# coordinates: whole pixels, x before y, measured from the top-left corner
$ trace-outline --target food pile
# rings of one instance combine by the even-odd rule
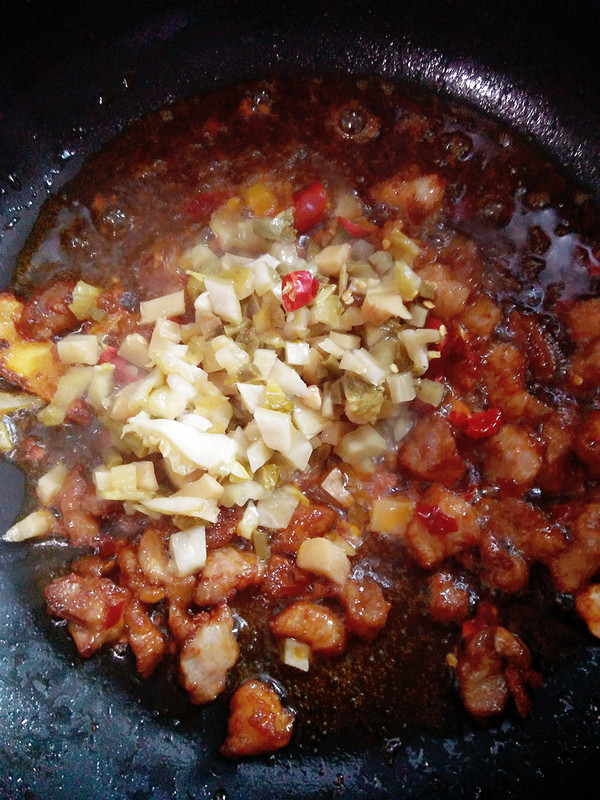
[[[542,683],[526,641],[503,620],[503,599],[525,591],[533,568],[546,571],[558,592],[573,594],[577,611],[598,636],[600,615],[600,501],[598,491],[600,301],[592,295],[597,253],[584,237],[570,255],[586,258],[586,293],[555,298],[544,283],[535,309],[518,297],[523,286],[495,285],[482,254],[482,224],[503,234],[527,215],[525,188],[511,196],[512,220],[484,218],[470,184],[459,197],[446,172],[475,157],[462,139],[453,140],[450,163],[425,170],[417,147],[428,147],[427,108],[396,120],[389,91],[381,86],[379,102],[389,102],[390,119],[367,113],[368,87],[352,87],[362,100],[319,98],[326,90],[315,81],[310,100],[324,117],[319,139],[298,143],[297,127],[276,107],[281,85],[239,90],[221,117],[191,107],[197,121],[175,159],[153,157],[116,170],[111,192],[103,183],[85,202],[67,197],[12,292],[0,295],[2,449],[32,475],[36,506],[3,536],[9,542],[60,536],[78,551],[68,574],[56,577],[44,590],[49,615],[65,621],[81,656],[88,657],[104,646],[130,646],[140,676],[150,677],[166,659],[175,663],[179,682],[194,704],[208,704],[224,692],[231,695],[230,731],[220,751],[229,758],[271,752],[290,743],[295,715],[275,682],[258,673],[232,686],[231,670],[245,657],[238,642],[246,596],[262,597],[262,623],[284,669],[307,677],[319,662],[351,659],[354,641],[377,643],[408,571],[419,576],[423,608],[449,639],[445,660],[470,715],[485,720],[512,703],[522,717],[530,711],[530,690]],[[371,177],[325,170],[323,153],[335,142],[341,171],[353,170],[351,154],[384,144],[395,154],[399,135],[417,148],[409,165],[378,161]],[[239,152],[236,124],[262,135],[272,127],[272,168],[251,165],[249,145]],[[291,151],[302,161],[311,147],[317,153],[306,176],[289,165]],[[159,236],[147,203],[162,220],[177,219],[170,236]],[[34,291],[19,291],[40,272],[49,278]],[[178,108],[154,117],[167,132]],[[212,156],[200,171],[192,147]],[[481,169],[494,162],[485,145]]]

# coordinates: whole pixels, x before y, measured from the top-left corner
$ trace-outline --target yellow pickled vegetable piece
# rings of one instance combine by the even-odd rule
[[[65,370],[55,358],[52,343],[31,341],[21,337],[15,326],[21,315],[24,305],[11,294],[0,294],[0,339],[6,343],[0,350],[0,376],[46,401],[50,401],[54,395],[58,381]]]

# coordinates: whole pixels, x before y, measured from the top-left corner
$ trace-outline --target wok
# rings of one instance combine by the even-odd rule
[[[0,278],[4,286],[44,199],[69,181],[85,159],[136,117],[178,96],[277,71],[373,73],[416,82],[472,104],[529,134],[600,198],[600,74],[594,64],[600,26],[595,2],[562,4],[560,10],[541,2],[373,2],[290,6],[234,1],[176,5],[165,2],[32,2],[14,3],[0,38]],[[139,682],[113,658],[76,659],[63,631],[57,636],[44,615],[40,587],[44,550],[15,545],[0,548],[0,797],[18,800],[204,799],[261,800],[280,798],[430,798],[563,797],[570,788],[591,786],[600,749],[600,647],[590,641],[547,673],[544,687],[536,694],[533,715],[526,721],[505,720],[486,728],[467,724],[449,736],[409,730],[401,740],[360,744],[360,737],[294,747],[270,757],[229,764],[215,755],[227,723],[224,703],[205,710],[184,708],[181,702]],[[22,501],[22,476],[4,463],[0,473],[0,529],[12,523]],[[48,558],[61,558],[57,550],[48,550]]]

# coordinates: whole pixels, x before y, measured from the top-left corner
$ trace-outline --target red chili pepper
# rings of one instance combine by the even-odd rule
[[[425,376],[430,379],[435,380],[448,377],[448,373],[458,364],[462,367],[470,366],[474,356],[471,351],[467,349],[467,345],[462,333],[462,327],[457,323],[452,323],[447,326],[442,321],[435,317],[428,317],[426,321],[426,327],[439,330],[442,325],[446,326],[446,334],[440,343],[430,345],[430,348],[440,351],[440,357],[431,360]]]
[[[318,279],[308,270],[296,270],[282,277],[282,301],[286,310],[291,312],[305,306],[315,298],[319,287]]]
[[[469,438],[476,440],[488,437],[492,435],[499,429],[502,418],[502,413],[499,408],[494,407],[487,410],[470,414],[470,415],[460,411],[451,411],[448,418],[457,427]]]
[[[323,219],[327,203],[327,197],[325,188],[322,182],[318,181],[294,193],[293,198],[295,227],[298,233],[302,234],[312,227],[316,225]]]
[[[458,530],[458,524],[456,519],[446,514],[436,505],[418,505],[415,510],[415,514],[422,520],[431,535],[442,535],[454,532]]]
[[[340,225],[344,227],[346,231],[354,237],[358,237],[367,236],[375,230],[377,229],[377,226],[369,221],[363,218],[356,220],[350,220],[339,215],[337,219]]]
[[[104,626],[108,630],[118,623],[121,617],[125,603],[125,600],[121,600],[113,604],[111,604],[107,610]]]
[[[230,193],[222,191],[214,191],[201,193],[189,199],[186,203],[183,208],[184,213],[198,221],[206,221],[215,210],[230,198]]]
[[[139,370],[125,359],[117,354],[117,348],[112,346],[107,346],[99,357],[98,364],[109,363],[113,364],[115,368],[114,373],[114,378],[117,383],[127,384],[137,379],[139,375]]]

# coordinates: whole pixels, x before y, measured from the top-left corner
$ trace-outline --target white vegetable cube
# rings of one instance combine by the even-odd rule
[[[406,262],[398,260],[394,262],[393,275],[397,290],[404,301],[412,301],[417,295],[421,286],[422,282],[421,278],[416,274]]]
[[[109,399],[114,389],[114,365],[107,363],[94,365],[87,391],[87,398],[89,402],[96,410],[104,407],[104,403]]]
[[[270,492],[268,496],[258,501],[257,506],[259,518],[259,524],[261,527],[268,528],[275,530],[281,530],[287,527],[292,518],[299,501],[298,497],[291,493],[284,488],[280,488]]]
[[[352,465],[360,466],[364,466],[367,461],[381,455],[386,449],[386,443],[384,438],[370,425],[364,425],[347,434],[343,437],[335,450],[342,460]]]
[[[286,362],[291,365],[295,365],[302,366],[308,363],[310,352],[310,346],[308,342],[288,342],[285,343]]]
[[[239,324],[242,320],[242,312],[240,302],[237,296],[234,283],[230,280],[225,278],[210,277],[205,279],[205,286],[209,296],[214,313],[225,321],[234,324]]]
[[[109,468],[101,467],[95,470],[94,479],[98,492],[104,499],[119,500],[140,500],[154,494],[158,489],[158,485],[154,471],[154,465],[149,460],[116,465]]]
[[[68,305],[71,312],[81,321],[91,318],[97,320],[102,318],[103,314],[97,307],[97,301],[101,293],[101,289],[80,280],[73,289],[72,294],[72,302]]]
[[[72,365],[76,364],[89,365],[95,365],[99,357],[100,351],[98,339],[95,335],[79,334],[69,334],[57,342],[57,350],[59,358],[63,364]]]
[[[67,467],[63,464],[57,464],[42,476],[38,481],[36,489],[37,496],[42,504],[46,506],[51,505],[54,498],[62,486],[68,472]]]
[[[310,439],[320,433],[328,423],[321,414],[311,409],[300,406],[296,406],[292,413],[294,423],[297,429],[306,437]]]
[[[356,335],[343,333],[336,331],[331,331],[330,335],[330,339],[334,342],[341,348],[344,350],[352,350],[360,347],[360,337]]]
[[[242,517],[237,526],[237,533],[242,537],[249,540],[251,539],[259,524],[259,518],[258,511],[255,505],[252,501],[249,501],[245,509]]]
[[[277,359],[277,355],[275,351],[262,348],[258,348],[255,352],[253,362],[258,369],[264,379],[268,379]]]
[[[269,254],[265,254],[249,262],[248,266],[252,268],[254,275],[254,289],[257,295],[261,297],[265,294],[270,291],[279,283],[280,279],[276,271],[276,268],[279,262],[275,257]]]
[[[250,362],[250,356],[232,340],[222,334],[211,341],[215,359],[221,368],[226,370],[230,376],[235,377],[241,368]]]
[[[341,471],[337,467],[332,469],[321,483],[321,487],[325,491],[345,508],[349,508],[353,502],[352,494],[345,488],[345,478]]]
[[[206,565],[206,543],[205,526],[201,525],[187,529],[187,530],[172,534],[169,540],[169,546],[170,552],[175,562],[179,577],[186,577],[195,573]]]
[[[8,414],[21,409],[32,408],[36,408],[43,405],[43,400],[32,395],[17,393],[0,391],[0,415]]]
[[[421,401],[437,407],[440,405],[444,398],[446,392],[446,388],[444,384],[439,382],[424,378],[419,383],[417,390],[418,397]]]
[[[253,441],[247,448],[246,455],[251,471],[255,472],[269,460],[273,452],[262,440]]]
[[[118,350],[118,355],[125,359],[136,366],[143,368],[147,366],[149,359],[149,343],[145,337],[138,333],[134,333],[126,336]]]
[[[284,638],[282,646],[282,661],[287,665],[305,672],[309,671],[310,666],[311,648],[305,643],[292,638]]]
[[[237,383],[236,385],[243,405],[248,412],[253,414],[257,407],[264,401],[265,391],[264,386],[257,384]]]
[[[292,446],[292,442],[294,437],[294,429],[290,415],[286,413],[263,408],[257,408],[254,414],[254,417],[259,429],[261,435],[266,446],[274,450],[284,453],[289,452]]]
[[[412,373],[407,371],[401,373],[389,374],[386,379],[390,393],[391,400],[395,403],[408,402],[412,400],[416,397],[416,390]]]
[[[342,267],[349,259],[352,246],[348,243],[338,245],[330,245],[326,247],[315,256],[313,260],[322,275],[335,275],[339,273]]]
[[[183,486],[174,496],[189,496],[218,501],[222,497],[224,490],[221,484],[212,476],[206,473],[200,479],[191,482]]]
[[[312,446],[309,440],[299,431],[294,428],[292,432],[292,440],[291,447],[283,453],[287,460],[297,469],[302,471],[307,468],[312,452]]]
[[[376,325],[383,322],[391,317],[396,317],[406,320],[411,320],[411,315],[400,296],[390,287],[384,285],[367,291],[361,311],[364,319]]]
[[[370,526],[373,531],[380,533],[386,533],[398,535],[404,534],[407,526],[414,513],[414,504],[408,497],[385,497],[374,499],[372,505]]]
[[[170,349],[181,341],[181,326],[172,320],[162,319],[157,320],[152,333],[149,345],[148,352],[149,358],[153,359],[166,350]]]
[[[325,537],[314,537],[303,541],[298,549],[296,563],[302,569],[325,577],[339,585],[343,585],[346,581],[350,571],[350,562],[345,552],[335,544]]]
[[[344,351],[340,364],[341,369],[355,373],[374,385],[380,385],[384,380],[386,373],[384,369],[380,366],[366,349],[362,348],[349,351]]]
[[[55,518],[52,513],[45,509],[33,512],[7,530],[3,537],[3,541],[14,542],[19,542],[47,535],[51,532],[55,522]]]
[[[165,295],[146,301],[140,302],[140,324],[147,324],[155,322],[161,318],[165,319],[180,316],[185,312],[185,294],[184,289],[176,292]]]
[[[85,393],[89,384],[92,372],[92,367],[86,366],[73,366],[60,379],[52,401],[38,413],[38,418],[45,426],[53,426],[61,424],[64,420],[71,404]]]
[[[270,379],[278,383],[283,392],[289,396],[305,397],[308,392],[308,387],[297,372],[291,367],[277,359],[272,368],[270,375]]]

